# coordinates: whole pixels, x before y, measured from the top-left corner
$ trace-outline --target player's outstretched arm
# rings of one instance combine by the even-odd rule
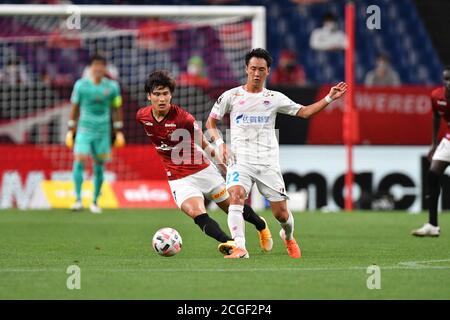
[[[66,135],[65,143],[67,147],[72,148],[74,144],[74,137],[76,129],[76,124],[78,120],[79,116],[79,113],[80,109],[78,104],[72,103],[72,107],[69,121],[68,122],[68,131]]]
[[[333,101],[339,98],[344,95],[347,89],[347,83],[341,82],[331,88],[329,94],[324,98],[312,104],[300,108],[296,115],[297,116],[303,118],[309,118],[321,111],[326,107]]]
[[[216,142],[221,139],[220,133],[219,132],[217,128],[217,124],[218,120],[210,116],[211,117],[208,117],[205,127],[207,128],[208,135],[210,139],[212,142]]]
[[[205,127],[206,125],[208,136],[209,136],[211,141],[215,143],[218,146],[219,150],[219,158],[222,163],[228,163],[229,152],[227,146],[221,137],[218,129],[217,128],[217,122],[218,120],[210,116],[207,121]]]

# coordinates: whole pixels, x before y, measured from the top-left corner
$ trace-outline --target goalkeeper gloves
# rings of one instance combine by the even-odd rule
[[[74,132],[71,130],[69,130],[66,135],[65,143],[68,148],[73,148],[74,142]]]
[[[121,131],[117,131],[115,134],[114,145],[114,147],[119,148],[124,147],[126,143],[125,140],[125,138],[122,132]]]

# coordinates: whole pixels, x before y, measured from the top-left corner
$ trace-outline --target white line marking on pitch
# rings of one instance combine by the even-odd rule
[[[415,261],[411,261],[399,262],[398,265],[401,266],[410,268],[423,269],[446,269],[450,268],[450,266],[429,266],[428,264],[432,263],[449,262],[450,260],[450,259],[441,259],[437,260],[431,260]]]
[[[282,271],[291,272],[314,271],[343,271],[366,270],[368,266],[355,266],[353,267],[303,267],[293,268],[205,268],[203,269],[199,268],[195,269],[185,268],[150,268],[130,269],[132,268],[122,269],[101,268],[95,267],[84,267],[83,269],[90,272],[141,272],[161,272],[165,273],[176,272],[184,272],[188,271],[195,272],[267,272]],[[431,266],[426,264],[432,263],[445,262],[450,261],[450,259],[444,259],[440,260],[412,261],[399,262],[397,265],[387,266],[378,266],[383,270],[406,269],[410,270],[433,269],[450,269],[450,266]],[[5,268],[0,269],[0,273],[41,272],[62,272],[63,268],[41,268],[37,269],[29,268]]]

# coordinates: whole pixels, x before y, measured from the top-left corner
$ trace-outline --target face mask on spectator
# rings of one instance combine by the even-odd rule
[[[387,69],[388,65],[388,63],[387,62],[383,60],[379,60],[377,63],[377,68],[381,70],[383,70]]]
[[[200,74],[201,70],[200,66],[199,66],[195,64],[190,64],[188,67],[188,72],[189,74],[198,75]]]
[[[293,61],[289,61],[286,65],[286,69],[289,71],[293,71],[295,68],[295,62]]]

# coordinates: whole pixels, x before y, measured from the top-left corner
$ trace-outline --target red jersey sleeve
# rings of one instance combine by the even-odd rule
[[[431,99],[431,104],[433,112],[437,112],[438,111],[438,107],[437,103],[439,92],[439,87],[438,89],[434,89],[431,93],[430,97]]]
[[[152,132],[152,126],[147,125],[149,121],[149,117],[151,108],[149,107],[141,107],[136,113],[136,120],[142,127],[144,131],[150,140],[151,141],[150,137]]]

